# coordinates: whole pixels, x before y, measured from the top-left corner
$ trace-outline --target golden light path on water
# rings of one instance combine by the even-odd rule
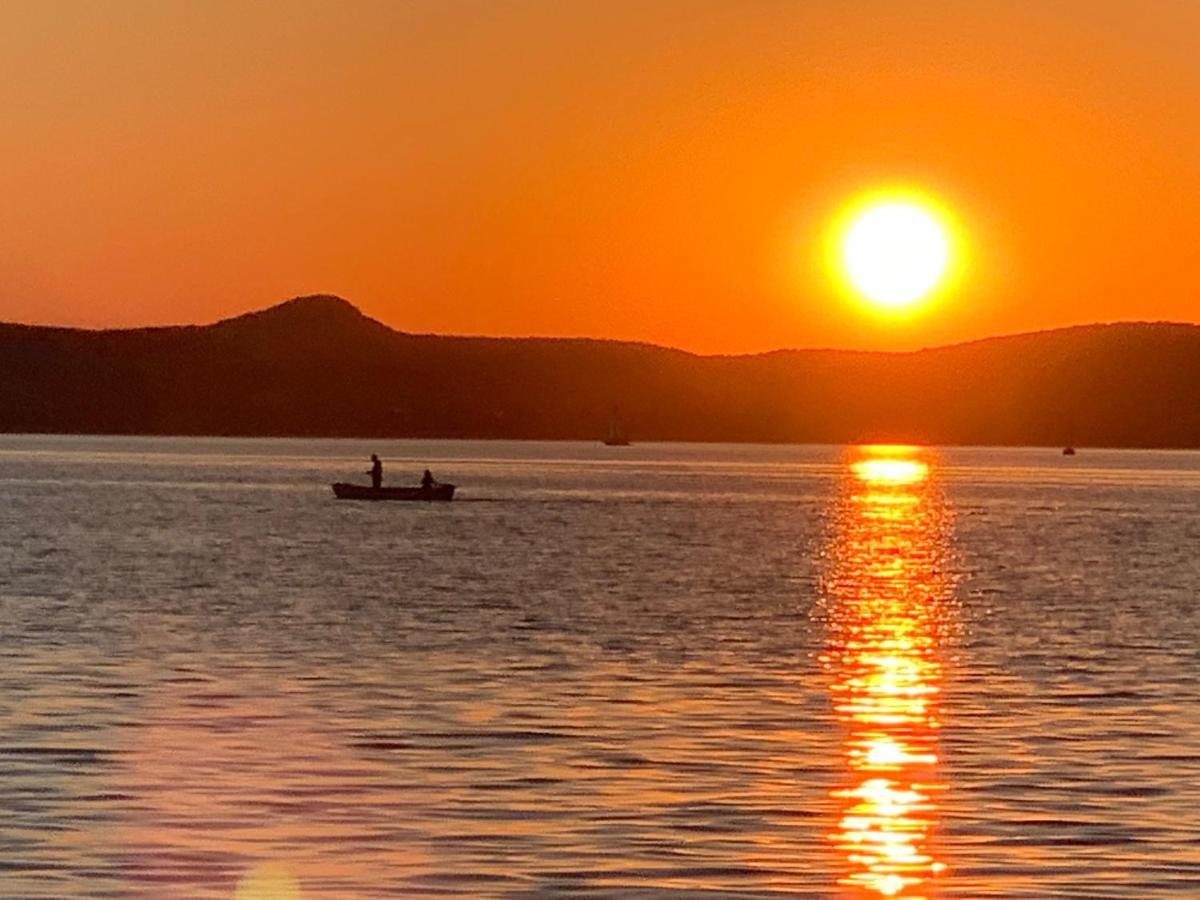
[[[869,447],[856,450],[838,508],[823,591],[829,625],[829,639],[823,662],[829,672],[836,718],[844,725],[843,782],[834,792],[842,812],[830,839],[840,855],[844,868],[837,882],[853,897],[927,897],[934,877],[947,868],[933,842],[942,785],[938,770],[939,697],[943,673],[940,651],[951,616],[952,585],[948,570],[949,513],[937,490],[929,452],[909,447]]]
[[[301,892],[298,880],[287,866],[276,863],[267,863],[256,866],[239,879],[234,895],[234,900],[301,900]]]

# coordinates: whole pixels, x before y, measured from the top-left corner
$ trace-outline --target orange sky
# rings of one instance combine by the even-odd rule
[[[1200,8],[1196,0],[973,0],[969,2],[610,0],[568,2],[172,2],[28,2],[0,7],[0,320],[94,326],[209,321],[312,291],[337,293],[400,330],[452,333],[578,335],[639,339],[705,352],[738,352],[788,346],[900,348],[1083,322],[1131,319],[1200,320],[1193,265],[1200,255]],[[971,262],[956,293],[905,323],[879,321],[839,296],[818,261],[822,228],[855,193],[897,181],[931,191],[956,212],[971,244]]]

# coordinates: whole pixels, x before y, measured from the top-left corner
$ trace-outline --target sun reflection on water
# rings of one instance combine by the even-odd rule
[[[844,862],[839,884],[853,895],[864,897],[927,897],[933,878],[947,867],[936,851],[933,838],[942,786],[938,770],[938,704],[943,672],[940,650],[950,614],[951,582],[947,571],[949,514],[935,487],[929,453],[913,447],[868,447],[856,451],[837,516],[824,592],[829,624],[829,644],[822,660],[832,677],[831,688],[836,716],[846,729],[843,750],[843,782],[834,792],[842,815],[830,837]]]
[[[234,894],[234,900],[302,900],[299,882],[288,867],[277,863],[265,863],[253,868],[240,879]]]

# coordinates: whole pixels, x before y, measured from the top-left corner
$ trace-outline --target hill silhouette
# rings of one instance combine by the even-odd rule
[[[97,331],[0,323],[0,432],[572,439],[601,438],[612,407],[618,405],[634,440],[805,442],[897,441],[962,444],[1200,447],[1200,326],[1159,323],[1084,326],[903,353],[806,350],[711,358],[646,344],[582,339],[513,339],[403,334],[369,318],[341,298],[314,295],[209,325]]]

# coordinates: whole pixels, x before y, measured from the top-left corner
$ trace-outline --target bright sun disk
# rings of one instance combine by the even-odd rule
[[[849,223],[841,243],[842,264],[851,283],[858,292],[875,305],[886,308],[904,308],[926,296],[944,276],[950,261],[950,241],[945,228],[931,211],[917,202],[905,200],[889,200],[875,203],[856,215]]]

